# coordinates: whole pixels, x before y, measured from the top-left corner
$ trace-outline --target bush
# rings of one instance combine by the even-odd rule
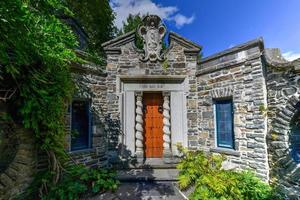
[[[21,194],[23,200],[26,195],[25,199],[32,199],[53,200],[51,199],[63,200],[67,199],[74,200],[79,199],[82,195],[87,194],[94,194],[105,191],[112,190],[113,191],[117,189],[119,182],[115,178],[115,172],[105,169],[93,169],[87,168],[82,165],[72,165],[67,168],[60,181],[56,184],[51,185],[49,182],[51,175],[50,171],[43,172],[36,176],[35,180],[24,196]],[[50,185],[49,190],[47,194],[41,193],[39,194],[40,185],[44,184]]]
[[[283,199],[280,195],[275,193],[274,189],[269,185],[258,178],[251,172],[247,171],[239,172],[231,170],[226,170],[222,169],[222,163],[226,157],[218,155],[206,154],[202,151],[189,151],[179,146],[179,151],[183,153],[183,158],[177,167],[180,171],[179,176],[179,185],[181,189],[186,189],[192,186],[196,187],[189,198],[193,200],[201,199],[202,200],[234,200],[238,199],[249,200],[278,200]]]

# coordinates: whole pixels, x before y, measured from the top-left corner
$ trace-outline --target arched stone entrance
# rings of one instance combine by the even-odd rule
[[[300,163],[292,156],[293,150],[292,140],[293,130],[293,125],[297,117],[300,113],[300,101],[299,92],[287,99],[285,106],[281,106],[277,111],[271,123],[271,128],[267,137],[268,143],[268,150],[269,154],[271,170],[271,181],[278,183],[285,192],[287,194],[290,196],[296,196],[300,194]]]

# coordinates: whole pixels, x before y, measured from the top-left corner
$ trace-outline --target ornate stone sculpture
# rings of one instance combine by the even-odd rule
[[[154,15],[147,15],[143,20],[143,25],[139,27],[138,31],[139,35],[143,38],[144,45],[143,50],[144,48],[144,54],[139,58],[143,61],[146,61],[151,60],[149,61],[154,62],[157,60],[162,61],[163,59],[162,54],[161,56],[162,44],[162,40],[166,32],[166,29],[161,20],[158,16]]]

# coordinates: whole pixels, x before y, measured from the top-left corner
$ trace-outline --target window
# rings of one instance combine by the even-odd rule
[[[300,163],[300,105],[299,101],[296,105],[296,107],[298,111],[295,115],[291,121],[290,128],[291,126],[291,131],[289,135],[290,148],[291,150],[291,155],[295,162]]]
[[[292,129],[291,140],[291,146],[292,152],[291,150],[292,156],[296,162],[300,163],[300,127],[298,126],[297,126]]]
[[[216,101],[215,102],[215,112],[216,120],[215,118],[216,124],[216,132],[217,146],[220,147],[230,148],[234,149],[234,143],[233,122],[233,107],[232,100],[218,100]]]
[[[91,148],[91,136],[90,138],[91,132],[91,121],[90,106],[90,102],[86,100],[75,100],[72,102],[71,109],[71,128],[72,132],[71,147],[71,151],[86,149]]]

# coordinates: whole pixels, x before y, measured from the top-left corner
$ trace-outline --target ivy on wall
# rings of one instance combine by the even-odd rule
[[[5,0],[0,2],[0,75],[1,79],[0,86],[7,88],[14,88],[18,90],[10,102],[16,112],[15,117],[20,119],[24,127],[32,130],[34,134],[39,149],[47,154],[49,158],[49,170],[38,181],[39,197],[42,197],[52,192],[51,188],[67,178],[65,177],[74,178],[75,183],[77,178],[74,174],[74,169],[68,171],[69,166],[66,166],[67,155],[64,149],[65,135],[65,114],[68,103],[72,97],[74,88],[70,73],[70,63],[81,61],[77,57],[73,50],[77,44],[76,39],[69,27],[62,23],[58,16],[65,14],[68,15],[73,15],[61,0],[29,0],[25,1],[21,0]]]

